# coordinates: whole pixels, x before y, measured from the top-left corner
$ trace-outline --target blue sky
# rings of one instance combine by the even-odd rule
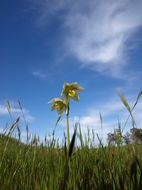
[[[118,118],[123,124],[128,115],[126,110],[119,99],[116,90],[117,89],[123,93],[132,107],[138,93],[141,89],[142,71],[142,15],[141,11],[142,7],[142,1],[138,0],[134,1],[130,0],[120,0],[116,1],[112,0],[107,1],[103,0],[98,1],[96,0],[79,0],[75,1],[71,0],[43,0],[39,1],[35,0],[24,0],[20,1],[16,0],[13,1],[5,1],[1,2],[0,11],[0,129],[4,128],[5,124],[9,119],[6,107],[6,99],[9,99],[11,103],[11,109],[13,113],[13,119],[21,114],[17,104],[17,98],[19,98],[23,107],[26,118],[29,124],[29,132],[39,134],[42,138],[45,133],[51,133],[54,128],[57,116],[56,112],[51,113],[48,103],[51,98],[60,96],[64,82],[77,82],[80,86],[84,87],[84,91],[80,93],[80,102],[78,103],[72,101],[70,111],[70,128],[71,132],[76,121],[80,121],[84,134],[86,131],[87,127],[96,129],[96,133],[100,133],[99,111],[103,115],[104,137],[108,132],[112,131],[117,124]],[[56,130],[56,136],[61,138],[65,129],[65,117],[64,115]],[[141,123],[140,119],[142,115],[141,101],[134,113],[139,127],[141,127]],[[24,134],[25,129],[21,118],[21,128]],[[127,128],[129,131],[130,125]]]

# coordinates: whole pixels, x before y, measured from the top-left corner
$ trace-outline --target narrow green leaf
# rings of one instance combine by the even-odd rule
[[[69,147],[69,157],[71,157],[73,150],[75,142],[76,133],[77,127],[76,127],[74,131],[74,133]]]

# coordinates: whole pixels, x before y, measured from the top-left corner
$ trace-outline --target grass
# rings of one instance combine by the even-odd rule
[[[52,139],[49,141],[46,140],[46,146],[42,144],[38,145],[36,138],[27,145],[22,143],[14,138],[1,135],[0,138],[0,164],[2,160],[0,171],[0,189],[3,190],[28,190],[65,189],[83,190],[90,189],[123,189],[133,189],[137,190],[142,189],[142,145],[135,144],[131,145],[123,146],[117,146],[109,145],[105,148],[101,143],[98,148],[93,147],[93,142],[90,142],[91,146],[90,147],[83,142],[84,146],[79,147],[75,146],[74,151],[70,154],[70,158],[67,154],[67,149],[65,145],[59,146],[57,141]],[[5,148],[6,143],[7,144],[6,151]]]
[[[66,136],[61,145],[54,137],[54,134],[49,140],[45,137],[44,142],[40,143],[39,139],[35,136],[31,140],[29,137],[28,126],[25,120],[27,136],[27,143],[25,144],[21,142],[21,132],[18,126],[19,118],[17,118],[16,122],[12,124],[9,130],[6,128],[6,133],[0,135],[0,190],[138,190],[142,189],[142,145],[134,143],[133,144],[123,145],[118,141],[117,146],[110,143],[104,147],[99,137],[98,138],[99,144],[97,148],[95,147],[94,140],[94,132],[91,133],[88,129],[88,136],[84,139],[82,138],[81,127],[76,131],[76,127],[70,144],[67,149],[66,142]],[[130,114],[132,121],[132,127],[135,123],[132,113],[142,93],[140,92],[134,105],[131,110],[129,105],[123,96],[119,94],[121,100]],[[18,131],[18,139],[13,138],[13,132],[17,129]],[[75,137],[80,141],[80,146],[75,145]],[[11,118],[10,105],[8,101],[8,111]],[[24,116],[20,102],[18,101],[21,110]],[[100,113],[101,126],[102,128],[102,117]],[[119,130],[121,134],[121,126],[119,122]],[[93,138],[90,138],[91,134]]]

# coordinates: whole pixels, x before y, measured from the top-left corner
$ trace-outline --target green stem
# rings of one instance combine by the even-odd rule
[[[66,111],[67,125],[67,133],[68,147],[68,151],[69,149],[70,142],[69,129],[69,101],[67,104]]]
[[[69,114],[67,112],[66,116],[67,120],[67,134],[68,146],[68,151],[69,149],[70,142],[69,131]]]

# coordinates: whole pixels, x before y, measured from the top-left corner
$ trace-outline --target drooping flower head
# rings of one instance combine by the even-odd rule
[[[83,90],[83,88],[77,85],[79,84],[76,82],[70,84],[68,83],[64,83],[63,88],[61,95],[62,96],[63,96],[67,104],[69,103],[70,98],[75,99],[73,100],[79,101],[79,99],[78,92]]]
[[[62,99],[60,98],[56,98],[52,99],[49,103],[53,104],[51,106],[51,111],[56,110],[58,114],[58,118],[56,122],[56,126],[59,121],[62,115],[63,111],[67,112],[66,113],[67,125],[67,131],[68,147],[68,151],[69,149],[70,142],[69,131],[69,106],[70,98],[75,99],[73,100],[79,101],[79,99],[78,92],[83,90],[83,88],[79,86],[77,82],[75,82],[70,84],[68,83],[64,83],[62,93],[61,92]]]
[[[63,111],[67,110],[66,109],[66,105],[64,100],[60,98],[54,98],[48,102],[50,103],[48,104],[52,104],[51,108],[49,109],[52,111],[56,110],[58,114],[58,118],[56,122],[56,126],[59,121],[62,115]]]

